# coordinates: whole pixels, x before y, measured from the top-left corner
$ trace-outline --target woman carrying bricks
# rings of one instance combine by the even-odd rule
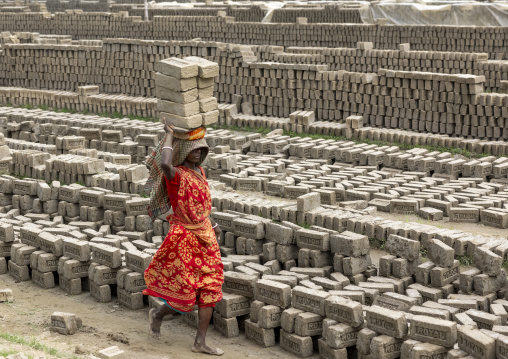
[[[222,299],[223,269],[218,243],[216,237],[220,232],[218,225],[209,218],[211,211],[211,195],[203,169],[199,166],[208,155],[208,147],[204,138],[205,128],[199,128],[189,132],[176,132],[173,125],[164,119],[166,137],[154,150],[147,160],[150,176],[147,186],[151,189],[149,212],[153,219],[167,212],[171,205],[174,213],[169,215],[167,219],[170,225],[168,235],[156,253],[144,275],[147,289],[142,293],[160,298],[165,304],[158,309],[151,309],[149,314],[150,332],[153,338],[160,339],[160,329],[163,317],[169,314],[191,312],[198,304],[198,329],[192,351],[221,356],[224,352],[220,349],[209,346],[204,342],[214,305]]]

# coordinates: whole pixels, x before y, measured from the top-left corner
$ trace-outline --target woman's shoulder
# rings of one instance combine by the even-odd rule
[[[180,171],[179,166],[176,166],[175,169],[175,173],[174,177],[170,180],[166,179],[169,184],[178,184],[180,181]]]

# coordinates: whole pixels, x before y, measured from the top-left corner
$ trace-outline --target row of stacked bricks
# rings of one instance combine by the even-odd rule
[[[169,38],[183,40],[198,38],[208,41],[220,41],[234,43],[289,46],[330,47],[354,47],[356,42],[369,41],[374,43],[377,49],[395,49],[402,43],[409,43],[417,50],[476,52],[488,53],[493,58],[506,59],[505,45],[508,34],[504,27],[428,26],[345,24],[276,24],[237,22],[232,17],[214,16],[156,16],[152,21],[142,21],[137,17],[126,17],[117,13],[58,13],[50,17],[43,13],[2,13],[0,31],[27,31],[48,34],[72,35],[75,39],[93,39],[123,37],[141,39],[163,40]]]
[[[6,45],[6,50],[0,58],[2,62],[1,71],[4,85],[56,89],[75,91],[77,86],[94,84],[100,86],[100,91],[133,95],[153,96],[155,86],[152,76],[154,63],[162,59],[172,56],[184,57],[189,55],[200,56],[219,63],[218,48],[226,48],[225,44],[213,42],[193,41],[147,41],[128,39],[103,39],[100,46],[70,45],[63,46],[26,44]],[[283,47],[269,46],[249,46],[263,61],[299,64],[301,58],[317,57],[319,61],[303,61],[304,64],[324,65],[327,70],[344,70],[353,72],[374,73],[381,69],[443,73],[462,73],[466,70],[470,74],[486,77],[486,89],[499,89],[501,85],[500,81],[507,80],[506,63],[502,61],[489,61],[485,53],[465,53],[418,51],[409,51],[409,44],[400,44],[398,50],[378,50],[373,47],[373,43],[355,43],[355,48],[322,49],[318,48],[287,48],[290,54],[283,52]],[[236,51],[228,50],[221,53],[221,57],[236,58]],[[305,55],[311,49],[318,54]],[[221,68],[222,75],[227,72],[226,68]],[[231,66],[227,61],[223,65]]]
[[[428,220],[440,220],[447,216],[451,222],[468,222],[503,228],[508,226],[506,179],[508,165],[506,158],[491,156],[475,160],[456,159],[448,152],[430,151],[421,147],[402,152],[398,146],[384,146],[360,144],[345,140],[340,141],[304,138],[275,135],[265,138],[255,138],[249,135],[250,145],[244,148],[260,155],[257,159],[247,157],[238,162],[238,156],[226,153],[210,155],[210,177],[218,179],[234,189],[245,191],[262,191],[272,196],[293,198],[310,193],[321,197],[321,203],[328,205],[353,206],[357,208],[375,207],[379,211],[407,215],[418,215]],[[210,136],[210,145],[217,149],[216,139],[229,139],[213,132]],[[273,157],[282,154],[289,156],[288,160],[268,163]],[[446,146],[446,138],[434,146]],[[319,167],[318,162],[325,166]]]
[[[219,113],[217,100],[213,95],[214,78],[219,75],[219,67],[216,63],[197,57],[187,57],[183,59],[173,58],[161,61],[156,64],[156,73],[155,77],[156,87],[156,95],[159,99],[157,105],[160,119],[165,119],[177,127],[185,129],[191,129],[216,123],[219,117]]]
[[[472,53],[421,51],[410,51],[410,44],[400,44],[398,50],[386,50],[376,49],[372,45],[364,43],[357,43],[356,48],[323,48],[287,47],[284,52],[282,48],[271,46],[260,46],[258,52],[261,60],[265,61],[289,63],[324,64],[328,66],[329,70],[343,70],[352,72],[376,73],[380,69],[400,71],[416,71],[438,73],[460,74],[467,70],[467,74],[482,75],[486,77],[485,89],[495,89],[501,87],[501,81],[508,80],[508,73],[503,71],[508,65],[505,61],[490,61],[487,53]]]
[[[508,135],[505,125],[508,105],[508,95],[504,94],[483,92],[484,76],[433,73],[379,69],[376,74],[338,71],[328,71],[326,65],[293,64],[256,62],[251,48],[222,49],[208,44],[202,49],[214,49],[220,65],[220,80],[215,93],[220,102],[235,103],[240,96],[240,101],[251,104],[253,114],[267,115],[287,118],[293,112],[299,110],[314,111],[319,119],[326,121],[339,121],[351,115],[364,115],[365,124],[379,127],[400,129],[493,140],[506,139]],[[177,51],[172,47],[139,47],[126,42],[124,47],[131,47],[136,51],[160,50],[166,52]],[[145,78],[140,91],[152,91],[152,81]],[[113,76],[115,82],[120,78],[133,79],[129,72],[122,66],[123,76]],[[133,53],[119,51],[125,63],[135,63],[128,59]],[[125,44],[119,43],[108,47],[114,54]],[[139,86],[141,73],[136,70],[134,77]],[[98,95],[87,96],[95,104]],[[363,43],[364,51],[373,45]],[[185,46],[181,48],[194,50],[199,48]],[[125,82],[119,88],[131,88]],[[102,76],[104,81],[109,81],[109,76]],[[63,81],[65,88],[69,81]],[[141,59],[147,58],[142,54]]]
[[[356,144],[351,141],[341,141],[293,137],[278,135],[262,138],[259,134],[236,136],[226,131],[209,130],[206,138],[214,153],[204,165],[208,168],[207,177],[220,180],[229,186],[244,191],[263,191],[270,195],[291,198],[311,192],[320,193],[323,204],[334,205],[343,201],[357,201],[356,206],[372,206],[381,211],[404,214],[417,214],[426,219],[438,220],[448,216],[451,221],[466,222],[481,222],[486,225],[504,228],[508,225],[506,210],[506,159],[489,156],[477,160],[455,159],[451,153],[418,149],[402,151],[396,146]],[[100,135],[98,129],[84,128],[83,137],[57,136],[66,154],[55,156],[60,147],[10,139],[4,140],[14,150],[11,158],[4,150],[3,164],[7,172],[51,181],[56,180],[67,183],[77,182],[125,193],[142,193],[148,170],[142,165],[128,164],[129,155],[123,151],[127,148],[146,154],[158,143],[158,135],[140,134],[136,141],[127,145],[127,135],[124,142],[110,142],[114,137],[121,141],[123,130],[104,130],[103,141],[96,139],[94,143],[108,144],[108,149],[125,154],[95,152],[84,147],[85,139],[94,133]],[[18,133],[27,139],[35,136],[36,121],[32,113],[40,119],[44,110],[9,109],[5,114],[19,122],[6,122],[6,133]],[[480,153],[476,147],[482,143],[463,141],[453,138],[430,138],[437,141],[428,144],[438,147],[458,147]],[[82,122],[80,115],[65,115],[61,125],[48,127],[63,135],[68,129],[68,119]],[[348,117],[341,131],[350,131],[361,122],[361,118]],[[300,122],[312,120],[306,113],[294,115],[298,131]],[[487,151],[502,154],[504,148],[496,145]],[[401,137],[390,136],[385,140],[399,142]],[[48,113],[52,122],[57,121],[53,113]],[[93,123],[106,125],[107,120]],[[327,167],[319,169],[319,162]],[[39,129],[47,126],[40,123]],[[154,124],[157,129],[162,124]],[[266,155],[281,157],[277,159]],[[250,156],[259,156],[255,160]]]

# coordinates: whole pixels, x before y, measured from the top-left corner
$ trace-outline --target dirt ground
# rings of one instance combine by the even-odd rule
[[[43,290],[30,282],[15,283],[9,275],[0,275],[0,288],[12,288],[15,299],[14,303],[0,303],[0,355],[21,352],[34,358],[44,355],[46,359],[61,358],[84,358],[88,356],[75,353],[76,346],[82,344],[86,351],[93,354],[102,349],[115,345],[126,352],[129,359],[190,359],[211,357],[203,354],[195,354],[190,351],[196,331],[184,323],[179,315],[162,323],[162,339],[158,341],[151,339],[148,334],[148,307],[138,311],[133,311],[120,307],[115,300],[106,304],[99,303],[87,293],[71,297],[58,288]],[[246,339],[243,334],[235,338],[224,338],[210,326],[208,337],[209,344],[222,348],[225,352],[222,358],[234,359],[247,358],[280,359],[295,358],[277,346],[265,349]],[[50,316],[55,311],[74,313],[82,318],[83,326],[79,332],[71,337],[49,332]],[[3,339],[6,333],[21,336],[28,340],[34,336],[40,344],[45,346],[46,350],[35,350],[26,345],[16,344]],[[49,349],[58,350],[57,355],[48,355]]]

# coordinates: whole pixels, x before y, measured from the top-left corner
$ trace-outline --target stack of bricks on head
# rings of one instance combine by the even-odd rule
[[[158,97],[157,108],[161,119],[165,118],[179,128],[188,129],[211,125],[218,122],[219,115],[217,99],[213,95],[214,78],[219,75],[219,67],[216,63],[197,57],[187,57],[183,59],[172,58],[158,62],[155,68],[156,97]]]

